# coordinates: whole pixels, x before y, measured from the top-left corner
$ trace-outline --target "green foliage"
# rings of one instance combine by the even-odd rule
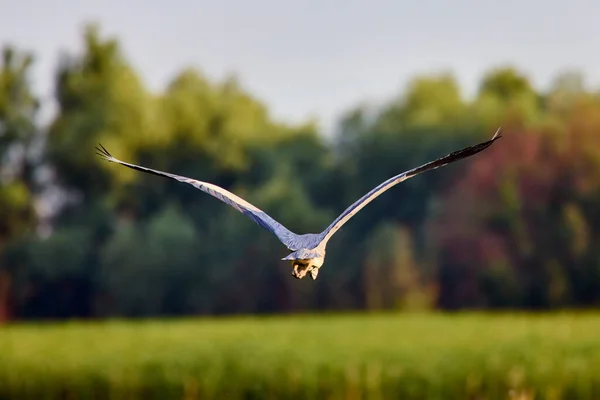
[[[0,122],[0,147],[4,152],[6,147],[16,140],[27,142],[31,140],[33,135],[36,131],[34,117],[39,105],[37,100],[30,91],[28,77],[34,58],[29,54],[17,52],[13,47],[7,46],[3,48],[0,76]]]
[[[29,75],[33,60],[30,54],[19,52],[11,46],[7,46],[3,48],[0,64],[0,249],[7,240],[17,237],[30,231],[35,221],[35,213],[33,207],[33,192],[36,188],[33,182],[33,169],[35,164],[28,153],[38,135],[35,119],[38,108],[38,102],[32,93],[29,86]]]
[[[392,309],[396,308],[411,309],[428,308],[431,304],[424,282],[420,273],[420,268],[415,259],[414,252],[414,246],[409,229],[388,224],[381,224],[370,237],[367,247],[367,254],[365,262],[365,271],[363,279],[365,284],[366,307],[370,309]]]
[[[102,40],[98,27],[92,25],[86,29],[84,37],[84,53],[79,56],[63,55],[57,74],[56,85],[57,99],[60,111],[48,129],[48,142],[46,153],[48,160],[56,171],[56,184],[90,202],[92,196],[98,196],[115,186],[117,182],[132,175],[125,172],[118,174],[101,167],[101,163],[97,158],[91,157],[86,149],[92,148],[99,142],[105,143],[116,155],[130,158],[135,148],[147,137],[151,138],[156,135],[155,130],[160,128],[160,124],[156,124],[153,115],[152,100],[146,92],[136,74],[127,64],[115,39]]]
[[[133,316],[147,316],[162,313],[172,313],[186,311],[180,309],[185,305],[186,297],[196,288],[186,283],[186,277],[195,275],[194,271],[202,266],[196,263],[197,252],[195,248],[198,238],[193,224],[175,209],[170,208],[161,212],[141,227],[125,222],[111,238],[104,248],[98,279],[98,284],[110,299],[104,306],[103,313]]]
[[[454,77],[448,74],[444,74],[436,77],[417,77],[410,85],[402,103],[401,116],[402,123],[410,126],[421,127],[431,126],[435,127],[444,126],[454,126],[464,120],[467,108],[465,103],[461,97],[460,89]]]
[[[35,220],[35,216],[33,208],[32,194],[22,181],[14,181],[3,185],[0,189],[0,245],[6,240],[14,238],[23,233],[27,232]]]
[[[519,395],[529,399],[596,399],[600,390],[600,318],[595,314],[529,315],[389,315],[364,316],[305,316],[290,318],[245,318],[221,320],[81,323],[38,326],[8,326],[0,331],[0,398],[162,398],[371,398],[434,399],[465,398],[507,399]]]
[[[536,95],[528,78],[519,73],[516,69],[509,67],[505,67],[503,68],[498,68],[490,72],[484,77],[480,86],[479,93],[481,95],[488,94],[494,96],[503,101],[508,101],[521,96],[532,96]]]

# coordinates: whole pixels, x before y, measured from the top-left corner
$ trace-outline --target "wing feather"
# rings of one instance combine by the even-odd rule
[[[456,151],[438,159],[404,172],[385,181],[370,191],[350,206],[331,223],[321,234],[321,243],[326,243],[337,230],[364,207],[381,194],[397,184],[428,170],[432,170],[478,153],[490,146],[493,142],[501,137],[501,128],[499,128],[490,140]]]
[[[236,195],[216,185],[182,176],[148,168],[118,160],[114,157],[99,143],[100,147],[96,147],[97,154],[104,159],[136,170],[155,175],[170,178],[193,186],[214,197],[247,216],[253,221],[277,236],[279,240],[291,250],[297,250],[293,244],[297,241],[298,235],[290,231],[259,208],[255,206]]]

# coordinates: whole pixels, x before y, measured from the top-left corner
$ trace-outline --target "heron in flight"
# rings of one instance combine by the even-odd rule
[[[351,205],[343,212],[326,228],[321,233],[299,234],[293,233],[266,213],[260,209],[234,194],[216,185],[182,176],[177,175],[140,166],[119,160],[112,156],[101,144],[96,148],[97,154],[107,161],[117,163],[130,168],[147,173],[170,178],[193,186],[211,195],[242,213],[259,225],[265,228],[275,235],[291,252],[291,253],[281,260],[291,261],[293,268],[292,275],[299,280],[309,273],[314,281],[317,277],[318,273],[324,262],[327,244],[332,235],[337,231],[353,216],[369,203],[384,192],[397,184],[426,171],[434,169],[476,154],[489,147],[493,142],[501,137],[501,128],[499,128],[490,140],[458,150],[438,159],[396,175],[381,183]]]

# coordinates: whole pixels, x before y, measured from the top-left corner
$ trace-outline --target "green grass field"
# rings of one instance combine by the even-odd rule
[[[0,327],[0,399],[32,398],[105,399],[259,398],[378,399],[504,399],[513,397],[543,399],[600,399],[600,314],[508,315],[462,314],[378,314],[374,315],[332,315],[254,318],[142,321],[135,322],[123,321],[37,325],[16,325]]]

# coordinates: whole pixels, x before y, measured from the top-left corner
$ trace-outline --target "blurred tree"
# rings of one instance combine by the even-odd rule
[[[198,240],[193,224],[175,208],[169,206],[145,223],[137,225],[124,222],[104,248],[101,265],[97,278],[97,286],[101,291],[100,295],[99,314],[106,315],[146,316],[165,314],[176,314],[193,311],[188,298],[192,292],[194,278],[201,278],[204,267],[204,259],[199,257]]]
[[[29,231],[34,227],[36,221],[33,198],[36,191],[35,178],[36,155],[34,146],[39,145],[40,136],[35,120],[39,105],[38,101],[32,93],[29,82],[29,75],[33,60],[31,55],[22,53],[11,47],[4,47],[2,54],[2,63],[0,67],[0,180],[1,184],[0,189],[0,249],[6,240]]]
[[[500,67],[491,70],[484,76],[479,88],[478,97],[473,105],[473,110],[483,124],[486,129],[491,129],[502,124],[506,130],[519,129],[539,122],[542,111],[542,98],[535,91],[527,77],[512,67]]]
[[[382,107],[379,115],[366,126],[366,131],[394,134],[405,129],[444,128],[452,130],[453,127],[462,126],[466,123],[467,104],[463,101],[458,84],[451,74],[446,73],[432,76],[417,76],[409,83],[404,94]]]
[[[565,127],[563,123],[567,121],[569,113],[577,106],[578,102],[588,99],[593,100],[593,95],[586,90],[585,79],[581,73],[573,71],[567,71],[556,76],[552,83],[549,91],[545,96],[545,104],[553,123],[558,124],[563,130]]]
[[[90,150],[100,141],[118,156],[131,158],[132,151],[148,137],[152,138],[161,123],[156,124],[150,99],[132,69],[127,65],[115,39],[101,40],[98,27],[91,25],[86,28],[84,39],[83,55],[63,55],[57,72],[56,94],[59,111],[49,128],[48,145],[48,158],[55,170],[56,183],[71,195],[72,204],[81,207],[92,207],[96,199],[102,197],[117,182],[130,179],[135,175],[127,171],[120,171],[104,168],[97,157],[91,157]]]
[[[39,150],[42,138],[35,119],[39,108],[39,102],[31,90],[29,78],[33,57],[10,46],[5,46],[2,51],[2,57],[0,67],[0,256],[8,243],[28,234],[34,233],[36,225],[35,197],[39,187],[35,174],[39,161]],[[13,313],[13,298],[15,265],[9,262],[8,258],[4,257],[0,262],[0,322],[10,317]]]
[[[92,311],[90,307],[94,293],[91,286],[90,278],[86,272],[86,266],[90,261],[92,239],[90,230],[83,225],[70,228],[59,228],[50,236],[46,238],[31,238],[24,249],[25,253],[18,258],[24,261],[21,268],[16,275],[18,306],[18,312],[21,317],[30,318],[55,318],[88,317]]]
[[[484,77],[480,85],[479,91],[479,95],[489,94],[494,96],[505,102],[507,102],[522,95],[529,96],[535,95],[534,89],[526,77],[520,73],[515,69],[511,67],[495,68],[487,73]]]
[[[404,124],[415,127],[440,126],[456,126],[464,121],[465,115],[466,105],[462,99],[459,86],[454,77],[449,74],[442,74],[442,75],[431,77],[418,77],[409,85],[407,93],[402,102],[402,106],[400,110],[400,117]]]
[[[414,258],[414,247],[411,241],[410,232],[407,228],[397,227],[392,224],[382,223],[369,239],[368,251],[365,261],[365,269],[363,279],[365,287],[365,305],[367,309],[391,309],[395,308],[410,309],[429,308],[432,298],[428,299],[428,294],[417,264]]]
[[[473,305],[520,306],[539,308],[598,303],[597,262],[593,245],[598,239],[598,232],[593,228],[600,217],[596,206],[590,206],[600,193],[600,167],[598,153],[600,146],[596,133],[600,126],[600,103],[579,108],[564,123],[568,127],[565,136],[559,137],[542,132],[513,132],[505,137],[503,144],[471,162],[465,175],[448,190],[444,203],[444,212],[439,217],[436,231],[440,250],[440,279],[452,279],[442,283],[441,305],[445,307]]]

